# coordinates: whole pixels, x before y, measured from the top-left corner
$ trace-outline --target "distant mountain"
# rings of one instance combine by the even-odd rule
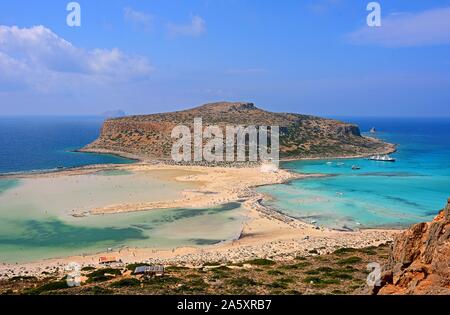
[[[361,136],[358,126],[340,121],[299,114],[270,112],[257,108],[253,103],[241,103],[220,102],[205,105],[191,109],[176,112],[124,117],[105,121],[99,138],[81,150],[86,152],[105,152],[144,159],[169,159],[173,142],[171,131],[177,125],[193,126],[194,118],[201,117],[203,121],[203,126],[210,125],[244,125],[269,126],[276,125],[280,126],[280,150],[281,158],[306,158],[351,156],[390,152],[395,150],[394,146],[377,139]]]
[[[124,111],[120,110],[110,110],[101,114],[101,116],[107,119],[118,118],[126,116],[126,113]]]

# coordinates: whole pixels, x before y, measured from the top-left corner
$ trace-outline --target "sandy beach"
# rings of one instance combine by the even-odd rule
[[[0,277],[5,278],[21,275],[40,275],[48,273],[64,273],[64,267],[71,262],[76,262],[84,266],[97,266],[101,256],[114,256],[123,264],[139,262],[150,262],[167,264],[178,264],[196,266],[208,262],[226,261],[237,262],[257,257],[264,257],[281,260],[292,259],[296,256],[331,252],[338,248],[347,247],[359,248],[378,245],[392,240],[398,230],[381,230],[337,231],[308,224],[261,205],[261,200],[266,197],[252,189],[257,186],[283,183],[296,179],[321,175],[298,174],[283,170],[271,172],[263,172],[261,167],[216,167],[184,166],[139,163],[130,165],[113,166],[109,165],[91,166],[50,173],[26,175],[21,175],[20,178],[61,178],[84,175],[107,171],[126,171],[138,174],[152,174],[156,172],[167,181],[193,184],[192,188],[183,190],[180,197],[173,200],[166,200],[136,203],[130,202],[91,208],[88,215],[99,215],[160,209],[184,207],[208,207],[236,201],[242,203],[247,217],[238,238],[213,245],[194,247],[181,247],[169,249],[125,247],[117,250],[97,254],[42,260],[20,264],[9,264],[5,263],[0,265]],[[87,213],[70,213],[74,216],[85,215]]]

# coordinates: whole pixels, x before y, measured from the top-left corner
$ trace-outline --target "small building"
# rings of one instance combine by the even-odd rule
[[[154,276],[163,276],[164,274],[164,266],[158,265],[155,265],[151,266],[142,266],[136,267],[134,273],[135,275]]]

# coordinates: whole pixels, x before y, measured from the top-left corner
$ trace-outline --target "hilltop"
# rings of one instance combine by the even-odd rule
[[[394,146],[376,139],[362,136],[358,126],[336,120],[306,115],[290,113],[278,113],[266,111],[257,107],[253,103],[237,102],[218,102],[204,105],[191,109],[167,113],[133,116],[111,119],[105,121],[98,139],[79,151],[111,153],[144,160],[164,160],[169,159],[173,142],[171,132],[174,127],[180,124],[193,127],[194,118],[202,117],[204,126],[211,125],[280,126],[280,152],[281,158],[301,159],[306,158],[358,156],[395,151]]]

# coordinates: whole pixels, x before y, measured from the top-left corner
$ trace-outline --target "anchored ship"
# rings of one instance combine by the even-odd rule
[[[369,160],[377,161],[390,162],[395,162],[396,160],[396,159],[391,157],[388,155],[375,155],[370,157]]]

